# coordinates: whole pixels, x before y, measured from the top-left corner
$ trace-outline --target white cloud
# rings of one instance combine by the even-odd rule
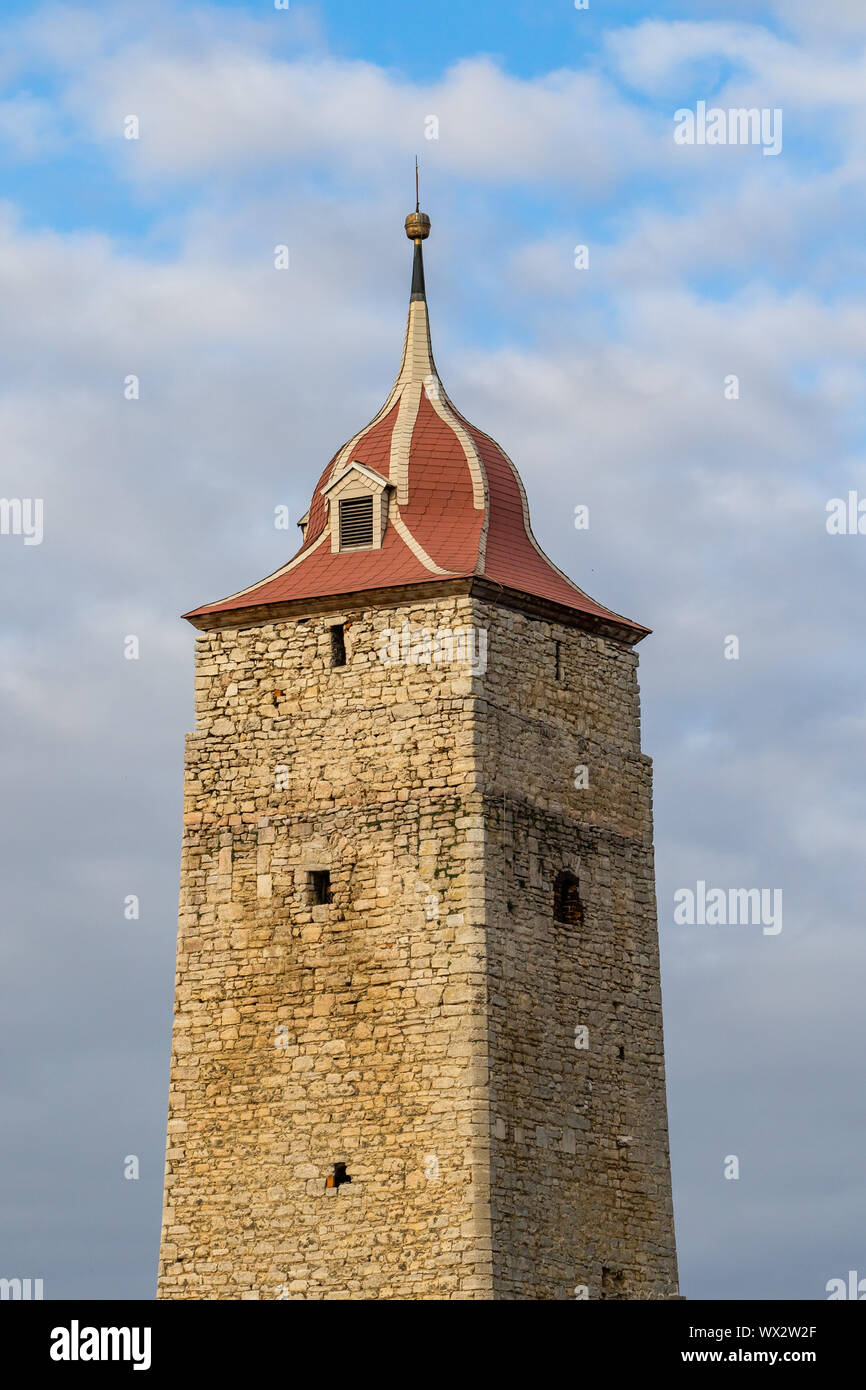
[[[315,57],[282,63],[260,54],[218,50],[204,54],[167,57],[164,53],[137,53],[106,59],[71,86],[66,99],[81,123],[97,140],[117,140],[127,113],[140,116],[141,146],[128,155],[139,158],[145,175],[178,175],[239,167],[252,158],[256,163],[328,161],[353,173],[393,171],[395,155],[408,158],[419,149],[444,170],[490,182],[513,178],[539,180],[557,171],[602,186],[650,155],[652,143],[644,118],[629,109],[611,86],[593,74],[562,72],[532,81],[511,77],[485,57],[459,62],[437,82],[421,87],[364,62]],[[426,139],[426,117],[438,119],[438,139]]]
[[[866,103],[866,51],[845,49],[816,54],[810,46],[784,38],[757,24],[647,20],[637,26],[612,31],[605,42],[614,69],[632,88],[655,97],[675,95],[678,86],[692,81],[700,63],[703,72],[709,60],[722,59],[733,65],[735,75],[710,94],[717,105],[738,105],[752,97],[760,105],[785,105],[841,107]]]

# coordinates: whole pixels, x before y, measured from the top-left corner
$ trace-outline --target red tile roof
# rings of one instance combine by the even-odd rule
[[[456,578],[486,579],[507,590],[552,603],[615,627],[626,640],[637,641],[649,630],[601,606],[580,590],[544,555],[532,534],[525,494],[517,470],[497,443],[464,419],[446,395],[432,358],[419,239],[415,244],[413,286],[400,373],[380,413],[333,456],[315,487],[303,544],[295,557],[273,575],[223,600],[197,608],[184,616],[202,626],[205,618],[269,605]],[[329,508],[324,489],[352,462],[365,464],[390,482],[387,521],[380,549],[332,553]]]

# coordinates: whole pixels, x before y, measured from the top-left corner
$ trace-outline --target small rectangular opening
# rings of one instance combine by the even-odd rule
[[[345,625],[333,625],[330,629],[331,651],[331,667],[343,666],[346,664]]]
[[[561,664],[561,641],[557,640],[555,643],[555,679],[558,683],[562,679]]]
[[[335,1163],[333,1173],[326,1178],[326,1188],[337,1188],[346,1183],[351,1183],[352,1178],[346,1171],[347,1166],[346,1163]]]
[[[580,894],[579,879],[570,871],[561,871],[554,881],[553,908],[554,921],[560,924],[582,927],[584,919],[583,906]]]
[[[373,495],[368,495],[341,499],[339,503],[339,519],[340,549],[370,548],[373,544]]]
[[[332,897],[330,878],[330,872],[327,870],[311,871],[309,878],[311,897],[313,905],[321,905],[331,903]]]

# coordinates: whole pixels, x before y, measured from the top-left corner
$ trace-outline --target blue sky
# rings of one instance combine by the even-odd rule
[[[636,26],[737,20],[736,5],[671,3],[654,7],[651,19],[637,4],[598,4],[580,12],[566,5],[502,4],[415,6],[377,4],[374,14],[353,4],[293,5],[288,12],[270,10],[265,3],[205,6],[177,4],[152,6],[150,16],[164,19],[166,43],[180,34],[190,53],[206,48],[214,36],[209,14],[222,10],[227,29],[242,34],[247,44],[288,63],[302,54],[331,56],[351,64],[372,64],[421,86],[469,58],[488,58],[504,72],[529,81],[563,70],[586,69],[603,74],[634,109],[662,122],[671,118],[671,87],[649,90],[634,82],[611,61],[610,36]],[[169,192],[163,180],[131,189],[118,169],[118,160],[134,157],[104,130],[95,137],[76,114],[52,104],[65,82],[63,44],[46,64],[44,52],[12,51],[6,60],[6,100],[48,102],[50,127],[38,149],[17,150],[7,142],[0,151],[4,191],[33,223],[73,229],[100,228],[120,237],[144,233],[158,219]],[[627,186],[618,180],[607,198],[581,209],[588,228],[604,234],[635,205],[676,202],[681,192],[676,178],[660,176],[661,170],[633,168]],[[677,69],[676,101],[692,105],[699,97],[710,101],[749,66],[729,43],[724,52],[690,55]],[[511,182],[501,191],[508,214],[523,227],[541,229],[578,201],[566,180],[542,187]],[[786,146],[790,157],[822,167],[841,154],[832,124],[817,128],[794,108],[787,111]],[[10,2],[3,10],[11,26],[16,15],[27,32],[64,24],[65,17],[89,13],[85,5],[61,11]],[[122,54],[147,38],[147,20],[119,6],[120,22],[106,28],[105,53]],[[791,33],[768,6],[740,6],[752,31],[776,35],[782,44]],[[171,182],[172,207],[200,193],[200,179]],[[418,146],[424,160],[425,191],[435,189],[436,150],[420,140]],[[335,172],[316,164],[305,175],[329,185]],[[247,172],[253,182],[263,177],[255,161]],[[93,17],[104,13],[105,6],[90,7]],[[770,90],[766,94],[769,103],[781,99]]]
[[[675,1192],[683,1289],[689,1297],[822,1297],[826,1280],[864,1266],[861,1087],[866,718],[861,645],[864,537],[826,534],[826,501],[865,487],[866,255],[863,248],[866,27],[861,1],[634,5],[293,6],[165,3],[143,6],[4,6],[0,26],[0,409],[4,496],[44,497],[47,533],[39,548],[0,538],[0,570],[10,595],[0,671],[0,736],[9,792],[2,812],[8,910],[0,980],[0,1011],[20,1065],[4,1077],[0,1217],[8,1259],[59,1295],[150,1297],[158,1236],[173,968],[183,732],[191,725],[192,635],[177,614],[265,576],[289,557],[271,518],[278,503],[301,516],[323,464],[384,400],[399,361],[410,273],[402,220],[411,203],[415,152],[433,230],[425,255],[436,364],[456,405],[501,442],[522,472],[541,545],[593,597],[655,629],[640,649],[644,743],[656,766],[656,841]],[[785,930],[775,939],[674,926],[673,892],[697,881],[784,888]],[[673,112],[698,102],[783,109],[783,149],[675,146]],[[135,891],[147,907],[134,930],[118,919],[118,903]],[[143,1155],[139,1185],[117,1176],[128,1152]],[[740,1184],[721,1179],[723,1155],[741,1154]],[[121,659],[125,633],[141,634],[141,662]],[[290,272],[273,271],[273,247],[290,246]],[[121,138],[127,113],[140,115],[141,140]],[[127,373],[141,376],[140,401],[122,397]],[[739,662],[721,656],[728,633],[741,637]],[[578,503],[590,505],[590,530],[570,524]],[[589,270],[574,268],[575,245],[589,245]],[[439,139],[424,139],[428,114],[440,120]]]

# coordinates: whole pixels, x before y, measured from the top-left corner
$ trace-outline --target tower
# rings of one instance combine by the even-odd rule
[[[399,374],[381,410],[330,461],[316,485],[296,556],[265,580],[187,614],[197,637],[195,731],[188,736],[176,986],[159,1296],[167,1298],[532,1299],[665,1298],[676,1294],[653,864],[650,762],[640,751],[636,645],[649,630],[593,602],[547,559],[533,537],[518,471],[494,441],[463,418],[446,395],[432,358],[422,255],[430,220],[417,210],[405,220],[414,251],[409,313]]]

